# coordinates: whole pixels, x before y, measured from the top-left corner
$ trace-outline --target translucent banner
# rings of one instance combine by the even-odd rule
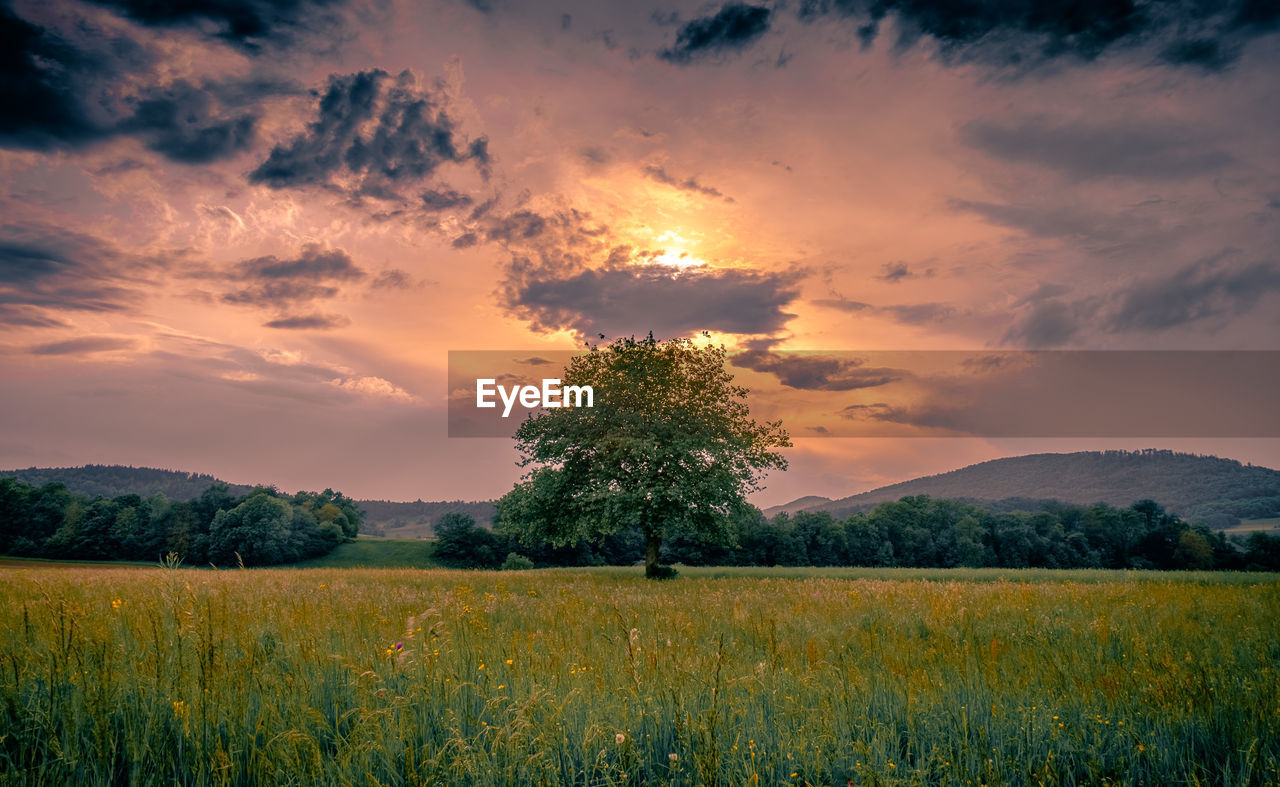
[[[793,437],[1078,437],[1107,438],[1280,437],[1280,351],[1097,351],[1087,350],[999,351],[787,351],[752,349],[729,354],[729,365],[737,383],[749,389],[747,403],[755,420],[781,420]],[[569,359],[580,352],[486,350],[449,352],[449,437],[511,437],[522,419],[559,406],[587,406],[586,392],[567,389],[562,378]]]

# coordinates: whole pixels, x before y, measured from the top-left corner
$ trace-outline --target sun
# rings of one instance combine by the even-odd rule
[[[652,258],[652,263],[664,265],[676,268],[686,268],[697,267],[705,265],[704,261],[683,251],[673,249],[671,250],[665,250],[660,254]]]

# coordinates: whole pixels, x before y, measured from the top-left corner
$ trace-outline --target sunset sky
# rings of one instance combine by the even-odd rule
[[[267,0],[99,0],[0,5],[0,468],[115,463],[207,472],[226,479],[397,500],[498,497],[519,475],[511,440],[446,437],[446,371],[449,350],[565,351],[599,335],[712,336],[732,349],[775,360],[791,350],[1280,349],[1280,5],[1262,0],[1074,3],[819,0],[743,3]],[[1167,447],[1280,466],[1280,438],[1164,439],[815,438],[797,433],[788,473],[771,476],[761,506],[809,494],[839,496],[996,457],[1047,450]]]

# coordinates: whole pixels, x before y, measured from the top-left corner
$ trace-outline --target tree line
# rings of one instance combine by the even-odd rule
[[[353,500],[331,490],[283,495],[273,487],[257,487],[245,494],[235,494],[226,483],[213,483],[191,500],[175,501],[160,493],[147,497],[129,493],[110,498],[74,494],[62,482],[36,486],[11,478],[0,478],[0,554],[60,559],[157,561],[171,554],[189,564],[242,565],[269,565],[287,563],[327,554],[339,544],[356,537],[363,517]]]
[[[998,511],[963,501],[912,495],[839,520],[827,512],[783,513],[769,520],[755,507],[742,507],[730,516],[734,537],[729,545],[691,531],[675,535],[662,544],[662,562],[692,565],[755,566],[852,566],[1055,568],[1280,570],[1280,538],[1260,531],[1245,539],[1233,538],[1168,513],[1155,501],[1143,500],[1124,508],[1101,504],[1084,506],[1044,501],[1038,510]],[[498,568],[520,557],[538,566],[629,565],[645,559],[646,539],[635,527],[567,547],[529,546],[521,543],[519,530],[499,521],[493,531],[479,526],[467,514],[453,513],[443,516],[436,525],[435,559],[451,567]]]

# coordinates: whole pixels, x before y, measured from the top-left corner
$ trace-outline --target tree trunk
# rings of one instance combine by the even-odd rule
[[[646,551],[645,568],[646,577],[654,577],[657,572],[658,559],[661,542],[661,536],[654,534],[649,534],[646,538]]]

